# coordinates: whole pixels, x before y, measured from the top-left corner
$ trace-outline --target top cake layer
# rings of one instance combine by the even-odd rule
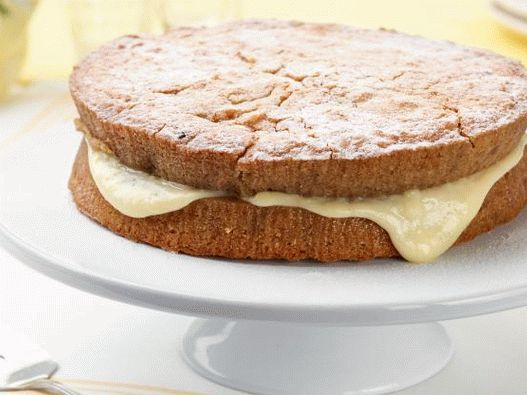
[[[72,94],[87,132],[113,152],[124,164],[187,185],[248,195],[261,191],[272,190],[308,195],[349,197],[382,195],[438,185],[464,177],[486,168],[509,153],[518,143],[527,126],[527,71],[518,63],[488,52],[383,30],[373,31],[342,26],[279,21],[243,21],[212,28],[178,28],[162,36],[143,35],[122,37],[92,53],[75,68],[70,81]]]

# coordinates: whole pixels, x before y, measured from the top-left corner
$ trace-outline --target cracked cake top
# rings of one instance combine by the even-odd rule
[[[146,35],[122,37],[91,53],[75,69],[70,80],[71,90],[85,131],[94,139],[103,144],[129,166],[172,180],[202,188],[226,190],[245,195],[264,190],[276,190],[307,195],[352,197],[386,194],[441,184],[479,171],[502,158],[516,146],[527,125],[527,72],[519,63],[485,51],[383,30],[363,30],[345,26],[268,20],[235,22],[211,28],[177,28],[161,36]]]

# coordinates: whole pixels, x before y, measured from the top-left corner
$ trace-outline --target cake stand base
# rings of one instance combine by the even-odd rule
[[[367,327],[336,327],[252,321],[227,321],[212,319],[198,319],[191,324],[183,343],[183,353],[188,364],[199,374],[215,382],[233,388],[253,393],[274,394],[383,394],[403,389],[425,380],[440,371],[452,357],[452,344],[444,328],[437,323]]]

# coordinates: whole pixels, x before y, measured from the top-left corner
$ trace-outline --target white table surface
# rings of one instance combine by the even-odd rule
[[[108,300],[76,290],[46,277],[28,268],[0,249],[0,324],[6,325],[27,335],[48,350],[61,365],[58,376],[87,394],[235,394],[240,393],[208,382],[191,371],[180,358],[181,339],[192,318],[153,311]],[[406,394],[527,394],[527,307],[490,315],[446,322],[445,326],[453,340],[456,351],[451,363],[437,376],[404,392]],[[67,100],[62,84],[40,84],[26,89],[9,103],[0,106],[0,150],[11,134],[35,123],[35,114],[53,111],[54,103]],[[60,116],[72,116],[66,112]]]

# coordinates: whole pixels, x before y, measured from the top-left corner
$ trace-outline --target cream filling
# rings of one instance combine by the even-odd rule
[[[261,192],[251,197],[240,198],[254,205],[262,207],[277,206],[299,207],[323,216],[335,218],[355,217],[366,218],[376,223],[387,231],[395,247],[404,258],[412,262],[427,262],[436,258],[452,246],[478,212],[487,194],[494,184],[521,160],[527,140],[525,135],[520,144],[505,158],[484,170],[465,178],[439,186],[421,190],[411,190],[402,194],[376,198],[366,198],[351,200],[340,198],[308,197],[280,192]],[[213,197],[228,196],[224,192],[198,189],[159,178],[124,166],[114,156],[89,148],[89,165],[92,176],[102,196],[117,210],[130,217],[141,218],[179,210],[196,200]]]

